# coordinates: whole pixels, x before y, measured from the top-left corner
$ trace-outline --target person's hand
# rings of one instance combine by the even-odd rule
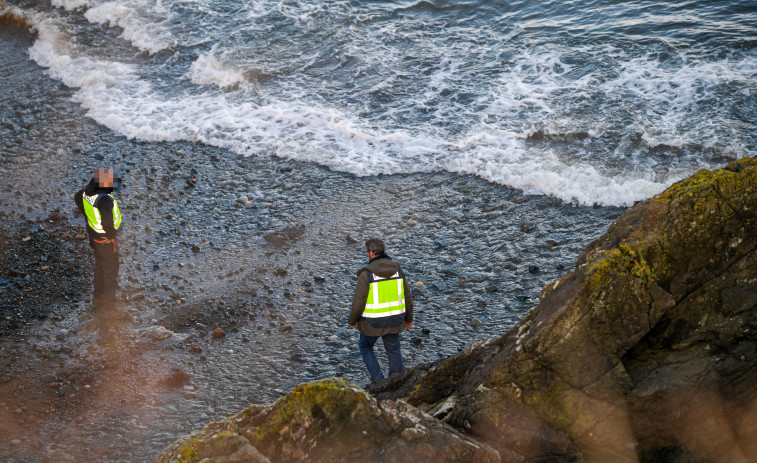
[[[413,322],[409,322],[405,321],[404,324],[406,329],[409,330],[413,328]]]
[[[350,325],[351,328],[357,328],[357,324],[353,324],[355,325]]]

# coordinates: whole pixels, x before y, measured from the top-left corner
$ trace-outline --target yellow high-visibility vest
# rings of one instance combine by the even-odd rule
[[[105,230],[103,229],[101,217],[99,210],[95,206],[96,203],[101,194],[96,194],[89,197],[85,192],[82,196],[83,200],[83,205],[87,220],[88,226],[97,233],[104,234]],[[113,209],[112,207],[114,229],[118,229],[121,223],[122,219],[118,205],[116,200],[112,193],[108,195],[113,199]]]
[[[366,318],[382,318],[405,313],[404,278],[404,273],[400,270],[388,278],[382,278],[367,270],[369,278],[369,289],[365,307],[362,316]]]

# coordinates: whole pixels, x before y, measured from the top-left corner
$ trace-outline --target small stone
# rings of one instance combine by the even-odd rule
[[[467,277],[463,276],[459,276],[458,279],[458,281],[460,285],[463,285],[467,284],[468,280]]]
[[[40,378],[42,382],[48,383],[52,383],[58,381],[58,379],[56,375],[52,374],[45,374]]]
[[[184,385],[183,388],[184,391],[189,392],[193,392],[196,390],[195,386],[189,385]]]
[[[530,265],[528,269],[530,273],[538,273],[540,270],[538,266],[534,265],[531,266]]]
[[[471,324],[474,326],[479,327],[477,326],[482,326],[483,324],[481,320],[477,318],[473,318],[471,321]]]
[[[289,332],[292,331],[293,327],[291,325],[285,325],[287,326],[282,326],[280,329],[279,327],[279,331],[284,334]]]
[[[152,326],[139,331],[140,336],[145,337],[151,339],[155,341],[161,341],[172,337],[173,333],[169,330],[164,327],[160,326]]]
[[[215,328],[211,333],[214,338],[222,338],[226,336],[226,334],[224,330],[220,328]]]
[[[10,442],[12,446],[17,446],[21,444],[21,440],[18,439],[14,439]]]
[[[42,266],[41,269],[42,270],[44,271],[49,270],[49,266]]]
[[[53,383],[49,383],[48,387],[52,389],[56,389],[61,387],[61,383],[57,382],[51,382]]]
[[[430,334],[430,329],[426,328],[424,328],[421,330],[423,334],[427,335]]]
[[[419,287],[424,286],[424,283],[419,281],[415,283],[415,286]]]
[[[448,296],[446,301],[455,302],[457,301],[457,297],[452,296]]]

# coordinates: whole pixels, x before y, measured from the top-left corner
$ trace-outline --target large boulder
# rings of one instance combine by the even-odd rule
[[[211,463],[254,462],[338,462],[350,463],[366,461],[399,462],[465,462],[476,461],[494,463],[501,461],[498,452],[490,447],[470,438],[402,401],[378,401],[361,389],[342,379],[332,379],[300,385],[270,406],[251,406],[230,419],[209,424],[202,430],[176,442],[159,456],[158,463],[206,462]]]
[[[757,451],[757,261],[757,161],[747,158],[716,172],[702,170],[659,195],[631,208],[581,255],[573,272],[543,289],[540,304],[506,336],[480,343],[427,369],[408,373],[404,382],[372,386],[369,390],[379,397],[403,399],[498,449],[505,456],[515,452],[526,461],[665,462],[753,462]]]

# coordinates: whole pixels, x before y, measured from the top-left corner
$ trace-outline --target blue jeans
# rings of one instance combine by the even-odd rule
[[[369,372],[372,381],[385,377],[384,376],[373,348],[379,337],[360,335],[359,342],[359,350]],[[387,354],[389,365],[389,375],[402,372],[404,370],[400,346],[400,341],[399,334],[388,334],[381,337]]]

